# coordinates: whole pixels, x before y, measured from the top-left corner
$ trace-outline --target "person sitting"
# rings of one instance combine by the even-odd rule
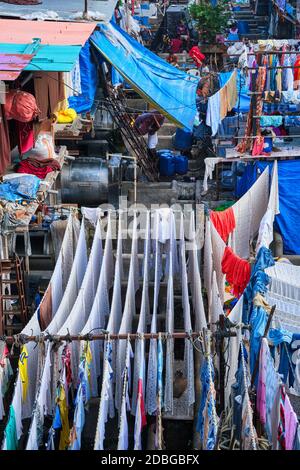
[[[235,22],[231,25],[228,36],[227,37],[227,41],[239,41],[239,37],[237,23]]]
[[[183,41],[181,39],[177,38],[173,38],[171,41],[170,47],[173,54],[180,53],[182,49]]]

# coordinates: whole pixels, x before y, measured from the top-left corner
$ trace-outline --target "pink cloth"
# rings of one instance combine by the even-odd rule
[[[297,416],[294,411],[290,402],[288,395],[286,393],[284,406],[285,428],[285,442],[286,444],[285,449],[288,450],[293,450],[293,446],[298,424]]]
[[[256,405],[260,420],[262,424],[266,424],[266,376],[268,344],[266,339],[263,337],[261,344],[260,352],[259,367],[259,372],[257,392],[257,400]]]

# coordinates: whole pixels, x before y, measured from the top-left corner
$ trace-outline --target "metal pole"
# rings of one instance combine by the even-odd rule
[[[86,18],[88,17],[88,0],[84,0],[84,8],[83,17]]]

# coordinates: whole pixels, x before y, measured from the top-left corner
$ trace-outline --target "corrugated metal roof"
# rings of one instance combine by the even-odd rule
[[[97,25],[96,22],[87,23],[39,21],[16,20],[0,19],[0,43],[21,44],[30,44],[34,38],[41,38],[41,45],[83,45],[91,35]]]
[[[43,0],[42,4],[34,5],[21,5],[9,4],[0,2],[0,16],[10,16],[21,17],[24,15],[28,15],[37,14],[37,18],[40,13],[47,15],[48,12],[52,13],[54,12],[58,14],[59,19],[64,20],[71,18],[74,13],[81,11],[82,13],[84,6],[84,0]],[[104,15],[107,21],[111,19],[117,0],[88,0],[88,7],[89,11],[97,11]],[[51,19],[50,14],[49,15],[49,19]]]
[[[29,64],[33,56],[29,54],[20,54],[12,53],[4,54],[0,53],[0,80],[12,81],[16,79],[20,74],[25,67]]]
[[[32,59],[24,69],[27,71],[44,71],[67,72],[71,71],[79,55],[82,46],[53,46],[43,45],[38,47]],[[23,54],[28,48],[28,44],[2,44],[0,46],[1,53],[10,54]]]

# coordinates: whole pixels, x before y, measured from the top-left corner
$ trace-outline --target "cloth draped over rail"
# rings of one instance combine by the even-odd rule
[[[38,348],[34,348],[34,343],[28,343],[27,348],[28,355],[27,364],[28,388],[27,398],[25,402],[22,401],[22,387],[20,374],[17,375],[16,383],[11,406],[13,409],[14,422],[16,426],[16,432],[17,440],[19,440],[22,434],[22,419],[28,418],[32,415],[34,399],[36,389],[37,377]],[[62,272],[69,273],[72,265],[73,257],[73,250],[75,249],[78,237],[78,221],[73,214],[69,218],[59,258],[44,296],[46,295],[48,289],[52,289],[56,293],[53,297],[52,312],[52,316],[54,317],[59,304],[59,296],[61,300],[65,287],[64,281],[69,277],[62,276]],[[23,334],[30,334],[39,335],[41,332],[38,319],[38,311],[43,302],[43,298],[41,303],[26,326],[22,331]],[[3,450],[10,450],[9,444],[5,436],[2,446]],[[66,259],[65,255],[69,257]]]
[[[42,435],[41,430],[44,420],[44,415],[50,415],[54,412],[56,387],[56,383],[50,379],[59,373],[57,372],[58,363],[58,355],[52,351],[52,346],[49,342],[46,346],[46,359],[39,373],[39,384],[35,401],[35,407],[27,444],[26,449],[29,450],[38,449]],[[86,274],[88,265],[86,240],[85,235],[85,224],[83,219],[81,226],[75,257],[67,286],[59,307],[55,316],[47,329],[48,334],[57,334],[73,311],[83,290],[84,285],[87,285],[89,280]]]

